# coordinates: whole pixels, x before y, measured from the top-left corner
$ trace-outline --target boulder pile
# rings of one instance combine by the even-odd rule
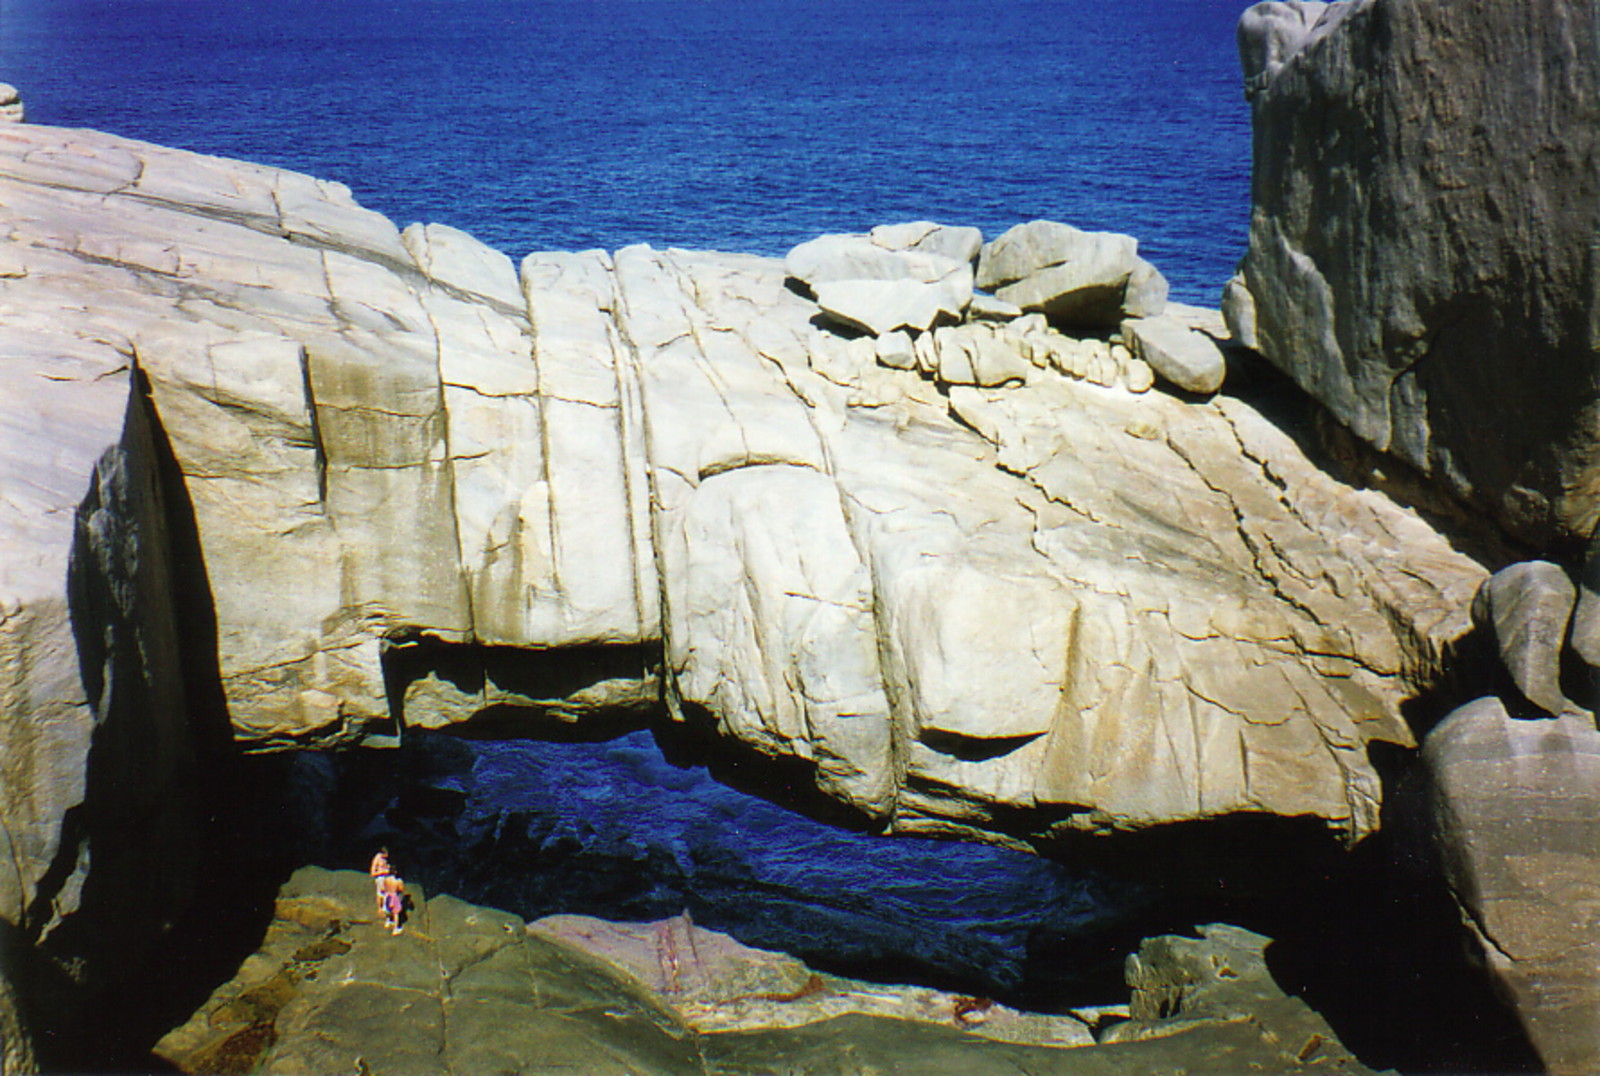
[[[1142,392],[1157,374],[1178,389],[1203,394],[1219,391],[1225,374],[1225,329],[1218,320],[1197,325],[1195,308],[1167,311],[1167,283],[1156,268],[1137,255],[1137,241],[1129,235],[1087,232],[1056,222],[1038,221],[1016,226],[986,245],[978,229],[923,222],[875,227],[869,235],[827,235],[798,245],[785,257],[784,272],[814,299],[824,322],[877,339],[876,358],[887,367],[918,370],[942,383],[991,387],[1027,381],[1027,362],[1103,386],[1120,384]]]

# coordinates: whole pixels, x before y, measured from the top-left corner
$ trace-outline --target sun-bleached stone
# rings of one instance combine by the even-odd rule
[[[18,90],[12,85],[5,83],[0,83],[0,122],[23,122],[25,118],[25,109]]]
[[[9,210],[0,289],[10,341],[44,334],[15,376],[87,355],[82,404],[106,396],[79,452],[63,454],[50,498],[7,505],[5,531],[23,563],[62,563],[71,534],[38,513],[70,499],[112,441],[135,361],[194,521],[217,626],[216,664],[234,735],[250,747],[390,742],[410,724],[431,727],[522,707],[564,721],[649,700],[765,753],[808,762],[819,788],[895,831],[1034,840],[1068,829],[1129,829],[1250,811],[1313,816],[1352,836],[1375,827],[1381,791],[1366,745],[1411,742],[1399,705],[1432,682],[1467,623],[1466,604],[1484,575],[1407,510],[1319,471],[1284,433],[1238,399],[1186,402],[1148,391],[1151,368],[1117,343],[1062,335],[1042,315],[848,340],[816,322],[817,305],[790,285],[796,261],[648,249],[529,256],[519,268],[460,232],[426,225],[400,233],[332,183],[96,135],[21,126],[0,136],[0,186]],[[475,649],[619,648],[633,670],[552,694],[504,681],[453,682]],[[928,288],[971,277],[971,266],[921,246],[960,238],[917,225],[856,238],[802,254],[859,273],[879,255],[900,260],[897,279]],[[83,707],[59,589],[52,637],[64,650],[47,695]],[[931,266],[932,281],[907,276],[905,258]],[[456,655],[432,670],[414,660],[431,652]]]
[[[976,286],[1027,311],[1042,312],[1059,325],[1114,326],[1125,316],[1153,316],[1162,312],[1166,297],[1166,282],[1150,264],[1137,256],[1137,241],[1131,236],[1107,232],[1086,232],[1065,224],[1043,220],[1017,225],[984,246],[977,268]]]
[[[1214,340],[1192,329],[1175,316],[1124,319],[1121,332],[1133,355],[1147,363],[1154,372],[1180,389],[1203,394],[1215,392],[1221,388],[1226,372],[1225,358]]]

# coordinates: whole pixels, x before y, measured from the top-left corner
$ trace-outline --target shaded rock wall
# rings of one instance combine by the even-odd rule
[[[1553,720],[1516,720],[1492,697],[1458,710],[1429,735],[1424,753],[1436,785],[1438,827],[1465,922],[1491,970],[1510,997],[1551,1073],[1592,1073],[1600,1063],[1600,903],[1597,895],[1600,851],[1600,735],[1587,715]]]
[[[1254,122],[1254,168],[1250,244],[1240,270],[1248,296],[1234,293],[1229,304],[1237,329],[1364,439],[1422,469],[1538,548],[1591,535],[1600,516],[1600,380],[1597,376],[1597,269],[1593,256],[1600,197],[1600,18],[1592,4],[1558,0],[1512,5],[1476,0],[1441,5],[1420,0],[1351,0],[1333,4],[1261,4],[1241,22],[1240,42]]]
[[[5,429],[8,448],[0,473],[8,500],[33,511],[8,520],[0,613],[0,697],[6,718],[0,728],[0,814],[7,852],[0,875],[0,917],[5,920],[7,965],[29,1007],[62,1019],[81,998],[109,987],[145,954],[188,900],[195,876],[198,821],[197,755],[204,739],[188,700],[180,618],[188,604],[177,596],[177,558],[195,553],[172,528],[185,509],[172,504],[170,451],[147,400],[141,375],[125,360],[107,372],[59,358],[47,340],[24,333],[9,338],[5,363],[35,411],[10,413]],[[50,541],[16,544],[18,525],[48,534]]]

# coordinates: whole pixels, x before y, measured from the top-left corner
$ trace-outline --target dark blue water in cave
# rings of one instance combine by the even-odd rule
[[[1243,248],[1248,212],[1249,133],[1232,32],[1245,0],[1011,0],[1005,3],[922,0],[0,0],[0,79],[18,85],[34,122],[96,127],[143,139],[302,170],[348,183],[363,203],[397,219],[449,222],[518,257],[535,249],[615,248],[635,241],[778,255],[816,234],[920,217],[979,226],[989,235],[1036,217],[1132,233],[1185,301],[1213,304]]]
[[[962,842],[871,836],[816,819],[731,787],[696,761],[669,760],[648,730],[601,742],[473,741],[414,731],[400,752],[362,753],[368,771],[341,770],[342,797],[354,825],[335,844],[331,866],[358,867],[378,844],[388,844],[401,871],[437,891],[512,910],[529,918],[566,911],[625,921],[647,921],[688,912],[698,924],[733,934],[748,944],[791,952],[823,967],[867,977],[920,981],[1047,1003],[1088,982],[1113,981],[1152,894],[1138,887],[1018,851]]]

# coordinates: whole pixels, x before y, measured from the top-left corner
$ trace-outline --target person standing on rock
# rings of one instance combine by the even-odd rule
[[[402,933],[405,901],[404,881],[392,872],[381,877],[379,883],[385,922],[394,936]]]
[[[386,847],[381,847],[373,857],[369,867],[369,874],[374,881],[377,909],[380,914],[385,914],[386,908],[385,879],[393,875],[393,871],[388,856],[388,851]]]

